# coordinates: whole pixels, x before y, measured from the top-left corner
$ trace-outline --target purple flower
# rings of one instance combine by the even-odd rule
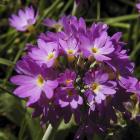
[[[140,99],[140,82],[138,81],[139,80],[134,77],[127,76],[129,77],[126,78],[122,77],[120,81],[120,85],[125,89],[126,89],[126,91],[130,93],[135,93]]]
[[[48,27],[56,29],[57,31],[61,31],[64,25],[65,16],[63,17],[58,21],[54,21],[56,20],[50,19],[48,18],[44,20],[43,24]]]
[[[110,81],[107,73],[103,73],[102,71],[89,71],[91,72],[87,72],[84,78],[84,82],[86,85],[87,90],[85,92],[86,97],[87,95],[87,100],[91,110],[94,110],[95,108],[95,103],[99,104],[103,101],[101,100],[105,100],[107,96],[112,95],[116,93],[116,91],[115,86],[116,88],[116,83],[114,81]]]
[[[39,100],[42,93],[43,91],[48,99],[52,98],[54,90],[57,86],[58,84],[56,80],[46,80],[47,77],[46,76],[43,67],[38,66],[36,63],[31,60],[29,60],[23,59],[17,63],[17,69],[20,74],[12,77],[11,80],[11,82],[19,86],[15,89],[14,94],[22,98],[29,98],[28,105],[37,102]]]
[[[69,36],[75,35],[76,37],[76,35],[79,36],[81,32],[82,33],[85,33],[86,31],[86,27],[87,29],[85,21],[83,18],[79,18],[79,19],[78,21],[77,17],[73,16],[67,16],[69,17],[65,17],[63,20],[64,32]]]
[[[79,48],[78,43],[76,39],[77,38],[71,37],[66,40],[64,40],[60,39],[59,42],[61,46],[62,50],[67,56],[69,61],[75,60],[74,59],[78,54]]]
[[[26,31],[31,25],[35,24],[35,23],[37,19],[37,15],[34,10],[32,6],[31,7],[27,7],[23,10],[20,9],[18,13],[18,15],[13,14],[9,19],[10,25],[16,29],[16,30],[21,31]]]
[[[120,83],[119,80],[120,82],[122,77],[123,78],[128,78],[126,77],[131,76],[134,70],[134,63],[132,63],[129,59],[128,54],[127,56],[127,51],[123,49],[123,47],[125,44],[125,43],[120,41],[121,35],[121,33],[117,32],[119,33],[114,34],[111,38],[112,42],[115,47],[115,48],[114,52],[110,55],[111,60],[106,61],[105,63],[107,63],[107,65],[111,68],[112,68],[113,71],[116,76],[115,76],[118,81],[120,85],[122,86],[121,82]]]
[[[46,42],[56,42],[57,43],[59,39],[58,40],[59,36],[59,32],[57,33],[47,31],[46,33],[42,33],[39,35],[39,39],[44,40]]]
[[[49,68],[52,67],[58,55],[58,44],[55,42],[45,42],[44,40],[40,39],[38,39],[38,48],[34,48],[29,52],[29,56],[34,60],[40,65],[47,64],[45,65]]]
[[[40,100],[39,101],[35,103],[30,105],[30,108],[31,106],[34,110],[33,115],[33,117],[36,117],[40,116],[41,120],[41,125],[45,125],[46,122],[52,123],[50,124],[55,127],[59,122],[62,116],[62,111],[58,105],[56,104],[55,100],[55,96],[53,96],[53,98],[51,100],[47,98],[46,98],[45,94],[41,94]]]
[[[18,85],[14,92],[15,95],[28,100],[27,105],[34,109],[33,116],[35,117],[40,116],[42,124],[50,123],[54,126],[63,119],[65,123],[69,122],[72,116],[74,116],[75,122],[80,125],[79,129],[74,139],[82,139],[86,135],[88,139],[92,139],[95,131],[96,134],[105,133],[112,127],[112,124],[117,124],[117,119],[116,110],[123,112],[121,116],[130,116],[125,107],[123,102],[129,102],[131,99],[131,95],[136,95],[140,100],[140,82],[133,76],[134,64],[129,60],[129,56],[127,54],[127,50],[123,48],[126,43],[120,41],[122,35],[119,31],[112,36],[108,36],[108,26],[102,23],[92,24],[92,27],[87,27],[84,19],[79,17],[79,19],[74,16],[70,16],[66,17],[62,17],[58,22],[50,19],[45,20],[44,23],[48,26],[58,29],[54,32],[41,33],[35,45],[28,44],[26,48],[27,53],[22,60],[17,63],[16,70],[19,75],[13,76],[11,79],[12,83]],[[21,10],[19,15],[24,12]],[[59,30],[60,26],[64,27]]]
[[[67,69],[65,72],[60,74],[58,79],[59,87],[60,88],[57,88],[56,94],[59,106],[62,108],[64,108],[63,111],[64,109],[64,113],[63,115],[65,122],[68,122],[69,121],[72,114],[73,113],[74,113],[76,121],[77,122],[79,122],[80,118],[78,117],[80,113],[79,107],[83,104],[83,98],[77,93],[79,92],[75,90],[74,83],[76,79],[76,73],[73,71]],[[69,110],[69,113],[66,111]]]
[[[58,90],[57,88],[57,93],[59,96],[59,101],[58,101],[61,108],[70,107],[72,109],[77,109],[79,105],[82,105],[83,104],[83,100],[81,96],[79,95],[78,94],[75,89],[70,89],[64,90],[60,88]]]
[[[89,31],[88,29],[86,35],[87,35],[89,39],[90,37],[90,40],[94,40],[99,37],[100,37],[103,32],[107,32],[108,28],[108,26],[106,24],[102,23],[98,22],[100,23],[95,24],[94,22],[92,25],[89,29]]]
[[[138,3],[137,2],[136,7],[139,13],[140,11],[140,3]]]
[[[81,37],[81,42],[82,42],[81,46],[81,50],[84,56],[84,57],[88,58],[92,57],[96,59],[98,61],[111,60],[111,59],[108,55],[112,53],[114,50],[114,48],[111,41],[110,40],[106,32],[103,32],[100,37],[96,38],[93,42],[93,40],[89,40],[91,39],[84,36]]]
[[[61,89],[63,86],[63,89],[67,88],[65,89],[70,88],[74,88],[74,83],[76,79],[76,73],[75,72],[68,69],[66,70],[65,71],[65,72],[60,74],[58,80],[58,81],[61,86]]]

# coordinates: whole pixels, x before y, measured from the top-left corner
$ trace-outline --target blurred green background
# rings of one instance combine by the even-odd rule
[[[17,60],[25,53],[24,49],[26,43],[35,43],[36,39],[40,32],[44,32],[48,30],[42,24],[42,20],[45,18],[49,18],[58,19],[64,15],[74,15],[78,17],[84,17],[88,25],[90,25],[94,22],[105,22],[110,26],[109,31],[110,35],[118,31],[123,33],[123,38],[121,39],[127,43],[126,48],[127,49],[131,59],[136,64],[135,73],[136,77],[140,78],[140,20],[139,16],[140,16],[135,7],[136,1],[134,0],[81,0],[78,6],[74,0],[0,0],[0,140],[41,140],[47,126],[47,124],[43,129],[39,123],[39,118],[35,119],[31,117],[32,109],[26,109],[25,101],[19,99],[12,94],[14,87],[9,81],[10,76],[15,74],[14,67]],[[39,13],[39,17],[36,26],[36,31],[31,34],[18,32],[9,26],[8,18],[12,13],[16,13],[19,9],[29,5],[33,5],[33,6]],[[109,135],[105,138],[99,137],[94,137],[95,140],[104,140],[102,139],[111,140],[140,140],[140,125],[132,121],[126,128],[118,127],[114,137]],[[49,139],[63,140],[68,139],[72,140],[73,136],[77,129],[77,125],[76,127],[72,120],[71,123],[67,125],[62,123],[58,130],[53,130],[53,136]]]

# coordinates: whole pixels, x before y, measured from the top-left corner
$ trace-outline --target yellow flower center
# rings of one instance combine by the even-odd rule
[[[93,83],[91,86],[93,92],[96,93],[99,91],[100,87],[101,86],[97,83]]]
[[[47,59],[48,60],[52,59],[54,57],[54,53],[52,52],[48,54]]]
[[[70,84],[72,81],[71,79],[67,79],[66,81],[66,85]]]
[[[98,52],[98,48],[93,47],[92,50],[93,53],[97,53]]]
[[[71,49],[70,49],[67,51],[69,55],[71,55],[75,52]]]
[[[117,73],[117,75],[116,75],[118,80],[122,80],[120,79],[122,78],[119,71],[117,70],[116,74]]]
[[[54,28],[58,31],[61,31],[63,27],[61,24],[54,24],[53,27]]]
[[[44,79],[43,78],[41,75],[38,75],[37,80],[37,85],[40,87],[42,87],[44,83]]]

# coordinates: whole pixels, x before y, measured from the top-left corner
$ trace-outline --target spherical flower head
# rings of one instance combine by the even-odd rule
[[[102,23],[93,24],[88,29],[83,18],[78,19],[74,16],[64,17],[62,22],[63,26],[61,31],[42,33],[37,41],[37,46],[28,45],[27,54],[22,60],[17,63],[16,69],[19,75],[13,76],[10,81],[19,86],[14,90],[14,94],[22,98],[27,98],[27,105],[35,109],[34,116],[40,116],[43,123],[49,122],[54,126],[58,122],[63,119],[65,123],[68,123],[72,115],[77,119],[76,124],[82,124],[80,131],[76,138],[81,139],[80,135],[84,134],[92,136],[93,132],[101,131],[104,132],[111,126],[109,122],[117,122],[116,110],[125,113],[126,111],[122,104],[129,100],[133,92],[140,98],[140,84],[136,78],[132,77],[134,66],[128,58],[127,51],[122,47],[126,44],[120,41],[121,33],[117,33],[110,37],[107,32],[108,26]],[[57,26],[57,22],[53,20],[47,20],[46,22],[47,26],[53,27]],[[57,61],[57,65],[55,65]]]
[[[56,59],[58,55],[58,44],[55,42],[47,42],[41,39],[38,39],[38,48],[34,48],[29,52],[29,56],[34,60],[40,65],[43,65],[44,64],[49,68],[53,66]]]
[[[111,58],[107,55],[110,55],[114,50],[114,48],[111,41],[110,40],[110,39],[107,34],[107,32],[103,32],[99,37],[94,40],[94,41],[87,37],[86,36],[82,36],[81,39],[81,50],[84,56],[84,57],[88,58],[92,57],[96,59],[94,60],[101,61],[110,60]]]
[[[74,71],[67,69],[65,72],[60,74],[58,80],[59,83],[63,89],[72,88],[74,88],[74,83],[76,79],[76,73]]]
[[[32,61],[32,60],[25,59],[20,61],[17,64],[17,69],[19,73],[19,75],[14,76],[11,78],[11,82],[19,86],[15,89],[14,94],[22,98],[29,98],[28,105],[37,102],[39,100],[42,93],[45,93],[46,97],[50,99],[51,98],[53,97],[53,93],[55,88],[56,88],[58,84],[56,80],[46,80],[46,75],[45,75],[43,67],[41,67]]]
[[[105,100],[107,96],[112,95],[116,93],[116,88],[115,90],[116,84],[114,81],[110,81],[107,73],[103,73],[102,71],[89,71],[91,72],[87,72],[84,78],[84,81],[86,85],[86,89],[85,94],[87,98],[87,101],[89,105],[91,110],[95,110],[95,106],[96,102],[97,104],[101,104],[103,100]]]
[[[16,29],[16,30],[24,32],[25,31],[31,27],[31,25],[35,24],[35,23],[37,19],[37,13],[35,13],[35,11],[32,6],[30,7],[26,7],[23,11],[21,8],[18,12],[18,15],[12,14],[12,15],[9,19],[10,25]]]

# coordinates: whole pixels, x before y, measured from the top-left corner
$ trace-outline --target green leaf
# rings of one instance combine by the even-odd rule
[[[15,64],[11,61],[3,58],[0,58],[0,64],[6,65],[9,66],[11,66]]]

